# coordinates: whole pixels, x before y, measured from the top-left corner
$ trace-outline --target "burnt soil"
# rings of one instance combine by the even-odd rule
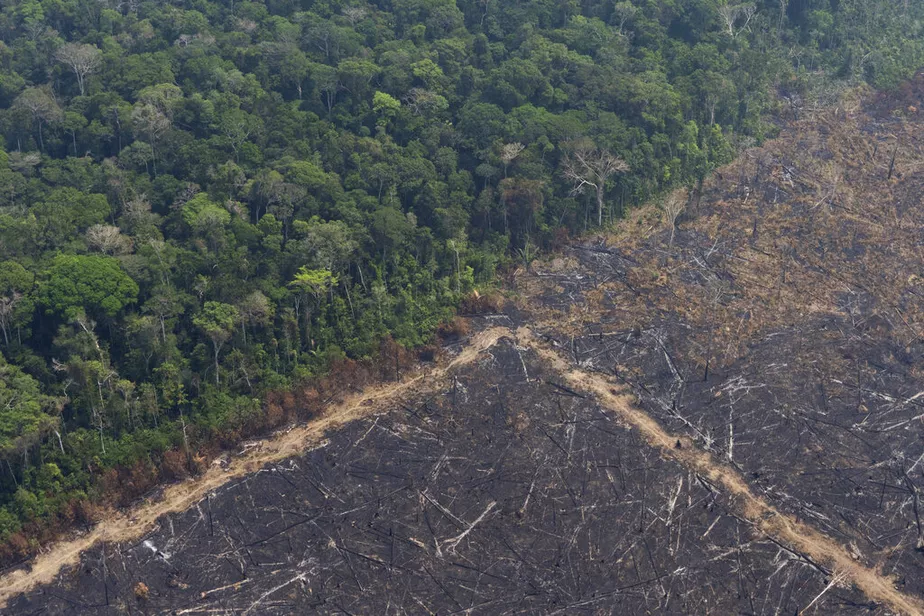
[[[678,451],[696,450],[742,479],[749,490],[787,518],[818,530],[856,562],[914,601],[924,599],[924,373],[921,369],[924,350],[924,120],[917,111],[924,85],[917,79],[894,100],[847,98],[835,109],[795,121],[780,137],[746,153],[689,195],[674,235],[657,205],[636,210],[611,234],[581,241],[520,271],[510,282],[511,300],[503,314],[475,319],[474,327],[509,326],[511,335],[442,377],[437,390],[411,395],[327,433],[327,441],[309,452],[230,481],[185,512],[161,517],[155,529],[134,541],[97,545],[52,582],[11,600],[4,614],[277,614],[300,613],[401,614],[790,614],[917,613],[878,601],[824,558],[815,558],[750,516],[740,500],[676,455],[658,447],[603,399],[565,379],[563,367],[512,332],[525,324],[573,370],[607,379],[642,413],[676,436]]]
[[[578,245],[519,279],[520,290],[543,315],[543,331],[571,354],[573,364],[617,378],[633,391],[641,408],[669,430],[688,435],[697,445],[740,471],[756,494],[838,541],[865,563],[894,578],[899,590],[924,596],[924,502],[924,337],[924,141],[924,122],[915,106],[846,100],[839,108],[796,123],[779,138],[747,153],[690,196],[671,245],[669,228],[657,208],[639,210],[615,234]],[[918,78],[902,94],[920,106],[924,79]]]
[[[327,445],[226,486],[187,512],[163,519],[157,530],[132,545],[105,545],[86,554],[79,567],[62,575],[56,583],[11,603],[10,613],[231,613],[282,614],[307,612],[367,614],[412,613],[715,613],[794,613],[822,591],[829,580],[823,570],[766,537],[754,536],[750,524],[739,518],[721,493],[675,463],[665,460],[596,404],[552,385],[557,379],[534,354],[505,338],[435,395],[353,423],[332,434]],[[854,590],[836,587],[824,595],[819,608],[844,613],[870,613],[869,602]],[[133,590],[139,581],[150,589],[147,601],[138,601]]]

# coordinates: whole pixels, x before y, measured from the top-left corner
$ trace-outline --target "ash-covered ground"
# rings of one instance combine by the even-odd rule
[[[658,207],[637,212],[614,235],[577,245],[518,280],[521,291],[543,315],[543,331],[571,353],[573,364],[615,376],[631,388],[643,409],[670,430],[690,436],[698,446],[738,469],[753,488],[781,510],[813,525],[849,549],[858,560],[891,576],[903,592],[924,596],[924,318],[924,140],[924,120],[917,109],[924,93],[924,77],[919,77],[897,98],[866,103],[855,100],[795,124],[778,139],[746,153],[708,182],[700,194],[680,195],[686,206],[671,237],[671,225]]]
[[[188,512],[163,519],[158,529],[132,545],[105,545],[84,556],[79,567],[60,576],[57,582],[10,603],[9,614],[279,614],[302,613],[347,614],[793,614],[809,606],[807,613],[867,614],[877,610],[848,584],[834,585],[811,605],[831,581],[830,572],[753,529],[712,485],[661,456],[592,401],[568,391],[533,352],[504,338],[477,362],[454,375],[437,395],[404,404],[336,431],[325,446],[226,486]],[[136,596],[139,582],[148,588],[146,600]]]

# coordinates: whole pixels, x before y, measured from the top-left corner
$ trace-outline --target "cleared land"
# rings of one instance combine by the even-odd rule
[[[847,546],[859,560],[894,577],[901,588],[924,595],[924,563],[920,497],[924,481],[924,375],[921,370],[924,323],[924,258],[920,230],[924,228],[922,120],[916,106],[924,90],[919,79],[898,100],[858,102],[795,124],[780,138],[746,154],[691,198],[673,241],[658,211],[642,211],[615,236],[578,246],[519,282],[524,294],[540,298],[547,334],[568,350],[574,365],[615,376],[633,392],[641,408],[668,429],[688,435],[700,447],[740,470],[755,491],[782,510],[802,519]]]
[[[278,614],[315,610],[326,613],[645,613],[792,613],[809,607],[808,613],[870,613],[870,602],[845,579],[757,528],[723,485],[654,448],[616,413],[566,386],[548,358],[507,338],[452,376],[442,391],[349,424],[331,434],[327,445],[227,485],[186,512],[164,518],[156,531],[133,543],[97,547],[54,586],[10,604],[16,614],[44,608],[52,613],[109,612],[243,613]],[[134,593],[140,581],[148,587],[148,599],[139,602]]]

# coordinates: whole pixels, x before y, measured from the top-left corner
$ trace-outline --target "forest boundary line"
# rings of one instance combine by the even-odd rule
[[[593,395],[598,404],[638,431],[648,445],[660,451],[662,455],[701,475],[725,491],[741,514],[754,528],[815,562],[823,563],[852,583],[870,599],[908,616],[924,615],[924,606],[919,599],[907,595],[896,589],[891,579],[854,560],[843,546],[825,534],[780,511],[752,491],[740,474],[694,446],[688,438],[668,432],[658,422],[636,406],[617,384],[611,382],[605,375],[576,368],[526,326],[514,330],[496,326],[476,334],[457,356],[445,365],[420,374],[404,382],[375,386],[364,393],[349,396],[317,419],[264,440],[251,454],[234,458],[225,470],[214,466],[202,476],[169,486],[160,501],[138,506],[99,523],[89,533],[59,542],[33,560],[31,568],[18,569],[0,577],[0,610],[13,597],[52,580],[65,567],[78,561],[81,553],[101,542],[122,542],[136,539],[147,533],[161,516],[185,510],[232,480],[256,471],[260,466],[300,454],[314,445],[321,444],[327,431],[380,411],[400,397],[432,391],[452,369],[471,363],[506,335],[536,352],[570,388]]]

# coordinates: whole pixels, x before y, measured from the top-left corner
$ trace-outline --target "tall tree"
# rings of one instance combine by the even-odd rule
[[[333,276],[330,270],[315,270],[302,266],[290,285],[296,292],[296,318],[302,305],[305,305],[303,311],[306,334],[306,338],[310,348],[314,346],[311,331],[312,311],[314,306],[331,287],[337,283],[337,277]]]
[[[59,121],[64,118],[63,112],[58,104],[45,88],[31,87],[24,90],[14,101],[14,106],[28,111],[31,115],[32,121],[38,125],[39,145],[41,150],[44,151],[43,125]]]
[[[38,382],[15,366],[8,364],[0,353],[0,429],[0,457],[8,459],[12,455],[22,452],[39,441],[45,433],[52,431],[60,420],[54,410],[54,399],[48,396],[42,395]]]
[[[605,191],[608,182],[615,174],[629,172],[629,165],[622,159],[608,151],[595,146],[588,140],[583,140],[573,145],[570,153],[565,155],[562,165],[563,176],[572,184],[572,195],[582,194],[589,189],[593,189],[596,198],[598,219],[598,225],[602,225]]]
[[[718,11],[725,26],[725,30],[730,37],[735,38],[742,31],[748,28],[751,21],[756,12],[756,6],[751,3],[734,4],[726,2],[718,7]]]
[[[100,255],[60,255],[55,257],[46,275],[46,281],[40,286],[40,302],[49,313],[54,313],[71,319],[83,311],[93,317],[114,317],[126,306],[135,302],[139,291],[138,285],[121,269],[119,261],[112,257]]]
[[[225,343],[230,339],[239,316],[238,309],[231,305],[213,301],[207,301],[198,315],[194,316],[193,323],[207,335],[213,344],[214,358],[215,380],[216,385],[220,385],[219,364],[219,354]]]
[[[55,52],[55,59],[70,68],[76,76],[81,97],[85,94],[85,87],[86,77],[97,71],[101,64],[102,52],[94,45],[78,43],[65,43]]]
[[[272,319],[274,311],[274,306],[266,296],[262,292],[258,290],[247,295],[238,302],[237,307],[240,317],[241,331],[243,336],[244,344],[247,343],[246,329],[248,324],[256,327],[268,325]]]
[[[0,263],[0,327],[2,331],[4,343],[9,346],[13,327],[17,322],[21,324],[24,319],[24,308],[32,309],[32,304],[27,295],[33,285],[33,275],[16,261],[5,261]]]

